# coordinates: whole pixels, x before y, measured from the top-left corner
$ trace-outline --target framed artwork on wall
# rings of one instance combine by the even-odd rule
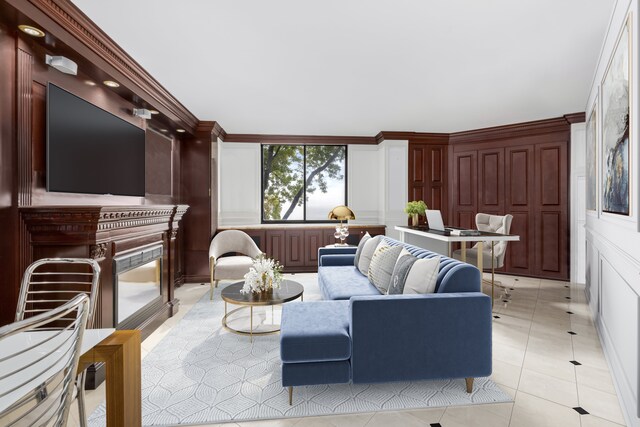
[[[598,98],[597,96],[587,117],[586,128],[586,209],[589,211],[597,211],[598,194],[597,187],[597,174],[598,170],[597,163],[597,144],[598,140],[597,135],[597,112]]]
[[[630,212],[631,200],[630,181],[630,145],[631,92],[630,88],[631,64],[631,15],[629,15],[616,43],[616,46],[605,73],[601,86],[602,118],[602,143],[601,192],[602,212],[629,216]]]

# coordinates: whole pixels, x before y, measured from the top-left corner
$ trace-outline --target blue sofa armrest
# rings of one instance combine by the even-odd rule
[[[487,295],[479,292],[421,294],[420,295],[366,296],[350,297],[350,334],[352,338],[352,378],[354,383],[373,383],[378,382],[454,378],[482,377],[490,375],[492,370],[492,323],[491,300]]]
[[[318,250],[318,266],[339,266],[354,265],[354,259],[357,247],[351,246],[346,246],[342,247],[320,247]]]
[[[353,266],[354,264],[355,255],[351,254],[326,254],[328,255],[323,255],[319,257],[319,266]]]

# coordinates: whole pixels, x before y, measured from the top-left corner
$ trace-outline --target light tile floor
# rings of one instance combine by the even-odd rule
[[[512,288],[510,300],[502,300],[497,287],[494,311],[493,348],[493,380],[514,397],[514,402],[508,403],[400,411],[219,424],[228,427],[286,427],[337,426],[341,427],[436,426],[448,427],[465,426],[519,427],[532,426],[603,427],[624,425],[624,420],[605,358],[584,295],[584,286],[562,282],[509,276],[497,276],[505,286]],[[167,321],[142,343],[142,358],[148,353],[208,290],[208,286],[188,284],[176,290],[176,296],[182,301],[179,313]],[[104,385],[86,393],[89,413],[104,399]],[[292,278],[300,281],[315,280],[316,274],[299,274]],[[74,404],[69,425],[77,425],[77,415]],[[581,407],[590,414],[580,415],[573,407]],[[490,287],[485,285],[484,292],[491,293]],[[577,361],[581,365],[574,365],[569,361]]]

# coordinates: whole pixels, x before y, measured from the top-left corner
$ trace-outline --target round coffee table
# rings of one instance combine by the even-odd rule
[[[231,332],[242,335],[249,335],[252,341],[253,335],[266,335],[279,332],[281,328],[272,329],[264,331],[253,331],[253,306],[272,306],[272,314],[273,312],[273,306],[285,303],[299,298],[303,300],[304,287],[300,283],[289,280],[283,280],[279,288],[274,290],[270,293],[263,293],[257,294],[249,293],[245,294],[240,292],[244,284],[244,281],[234,283],[224,288],[221,292],[221,296],[225,303],[225,314],[222,320],[222,326]],[[249,330],[235,329],[228,325],[229,316],[247,307],[250,309],[250,326]],[[241,306],[240,307],[228,312],[227,307],[228,303]]]

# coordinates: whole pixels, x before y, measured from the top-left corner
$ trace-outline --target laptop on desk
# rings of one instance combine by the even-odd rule
[[[438,234],[443,234],[447,235],[452,230],[449,228],[445,228],[441,213],[439,210],[426,210],[426,216],[429,227],[429,232],[434,232]]]
[[[426,210],[426,215],[429,227],[428,232],[449,236],[453,234],[457,235],[466,236],[475,236],[480,235],[480,232],[476,230],[469,230],[456,227],[445,227],[440,210]]]

